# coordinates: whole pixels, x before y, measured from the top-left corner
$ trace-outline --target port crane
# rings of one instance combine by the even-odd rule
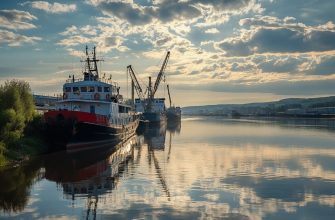
[[[149,94],[150,94],[149,98],[152,99],[154,99],[154,96],[156,92],[158,89],[159,85],[161,81],[165,70],[169,59],[170,53],[170,51],[168,51],[162,65],[157,77],[156,81],[155,82],[153,90],[151,89]],[[151,86],[149,83],[149,89]],[[149,82],[152,81],[150,80],[149,80]],[[148,78],[150,79],[152,78]]]
[[[167,85],[167,89],[169,98],[169,107],[173,106],[172,105],[171,97],[168,83]]]
[[[139,98],[140,99],[144,109],[144,111],[150,111],[152,103],[154,99],[155,94],[157,91],[164,74],[170,55],[170,51],[168,51],[166,55],[160,70],[157,76],[154,86],[152,86],[151,77],[149,77],[149,83],[147,89],[147,98],[145,98],[145,96],[141,87],[138,81],[135,73],[131,65],[127,66],[127,72],[130,76],[132,80],[132,100],[134,99],[133,94],[133,89],[134,87]]]
[[[143,100],[144,102],[145,97],[143,93],[143,91],[137,79],[135,72],[133,70],[131,65],[128,65],[127,67],[127,71],[130,76],[132,80],[132,88],[135,88],[136,91],[138,96],[142,102]]]

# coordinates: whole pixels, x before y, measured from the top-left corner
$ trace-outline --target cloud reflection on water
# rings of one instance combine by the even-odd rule
[[[311,127],[278,124],[269,122],[264,123],[202,119],[184,120],[180,132],[174,133],[169,130],[161,129],[148,135],[140,135],[141,144],[135,147],[126,163],[121,163],[122,169],[117,178],[117,184],[113,188],[98,195],[96,215],[99,218],[120,218],[167,219],[204,219],[209,218],[232,219],[332,219],[335,214],[335,146],[334,130],[315,127]],[[76,196],[73,202],[70,197],[66,195],[65,182],[60,182],[55,188],[53,180],[45,180],[33,186],[28,205],[18,217],[25,216],[24,212],[29,215],[29,210],[33,210],[40,218],[48,217],[42,204],[50,194],[54,196],[49,198],[56,207],[48,207],[48,213],[54,216],[75,216],[79,219],[87,214],[88,196]],[[89,181],[93,183],[99,177],[94,177]],[[80,184],[81,180],[76,183],[67,182],[66,184]],[[151,146],[156,143],[159,147]],[[158,141],[165,141],[163,145]],[[58,174],[62,176],[61,169]]]

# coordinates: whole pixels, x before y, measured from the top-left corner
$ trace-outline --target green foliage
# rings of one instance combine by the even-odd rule
[[[6,81],[4,85],[0,86],[0,142],[1,140],[0,154],[3,155],[4,151],[3,149],[7,149],[15,146],[18,141],[23,137],[25,127],[29,122],[33,120],[35,109],[33,98],[29,84],[27,82],[16,80],[12,80],[10,81]]]
[[[7,161],[5,157],[4,156],[5,150],[6,152],[6,146],[4,142],[0,141],[0,167],[6,165],[7,163]]]

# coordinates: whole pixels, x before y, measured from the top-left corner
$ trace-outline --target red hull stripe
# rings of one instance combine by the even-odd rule
[[[77,121],[78,122],[85,122],[90,123],[107,126],[109,125],[109,121],[107,116],[96,114],[91,113],[74,111],[62,110],[50,110],[44,114],[45,119],[51,118],[52,119],[56,120],[59,115],[61,115],[65,118],[63,119],[73,119]]]

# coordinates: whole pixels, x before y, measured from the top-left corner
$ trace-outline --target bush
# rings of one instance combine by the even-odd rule
[[[0,86],[0,141],[4,146],[0,147],[7,149],[15,145],[20,138],[22,138],[24,131],[26,125],[32,120],[34,115],[35,109],[33,98],[29,84],[27,82],[16,80],[6,81],[3,86]],[[0,153],[3,154],[3,150],[0,150]]]

